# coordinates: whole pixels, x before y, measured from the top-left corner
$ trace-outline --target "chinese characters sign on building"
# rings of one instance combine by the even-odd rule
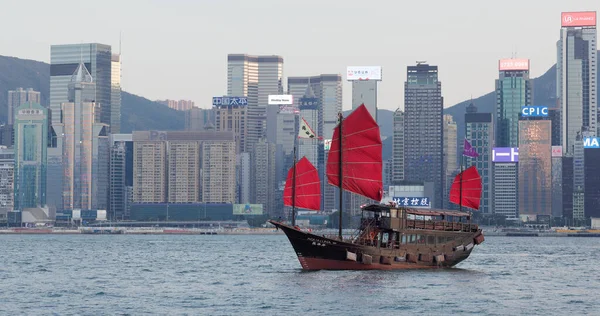
[[[375,80],[380,81],[382,80],[381,71],[381,66],[368,66],[358,67],[349,66],[347,69],[347,81],[362,80]]]
[[[213,97],[213,106],[227,106],[236,105],[245,106],[248,104],[247,97]]]
[[[414,207],[430,207],[430,199],[427,197],[393,197],[393,201],[399,206]]]

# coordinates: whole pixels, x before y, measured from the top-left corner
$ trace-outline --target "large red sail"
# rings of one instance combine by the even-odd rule
[[[477,210],[479,209],[482,189],[481,177],[478,172],[475,166],[471,166],[462,172],[462,195],[461,193],[461,174],[458,174],[455,178],[450,190],[450,202]],[[462,204],[460,201],[462,196]]]
[[[321,185],[317,169],[313,166],[307,158],[305,156],[296,163],[296,178],[295,191],[291,190],[294,182],[294,169],[293,167],[289,169],[284,191],[284,206],[293,206],[292,195],[294,191],[295,195],[295,207],[313,210],[320,210],[321,194]]]
[[[382,144],[379,127],[364,105],[364,103],[349,115],[342,123],[342,188],[377,201],[381,201],[383,194],[382,171]],[[340,138],[338,125],[334,130],[328,157],[326,170],[328,181],[331,185],[340,186],[339,162]]]

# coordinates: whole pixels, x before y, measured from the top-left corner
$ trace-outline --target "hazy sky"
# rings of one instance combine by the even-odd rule
[[[388,109],[403,108],[403,85],[406,78],[406,67],[421,59],[438,66],[446,107],[466,99],[492,91],[497,74],[497,59],[509,57],[516,51],[517,57],[530,58],[533,78],[543,74],[556,60],[556,42],[559,36],[561,11],[600,11],[600,0],[541,1],[523,0],[485,1],[478,0],[452,1],[304,0],[300,1],[280,0],[104,0],[100,1],[30,0],[11,1],[0,0],[0,54],[49,62],[51,44],[99,42],[112,45],[114,52],[119,50],[119,32],[122,32],[122,85],[124,90],[152,99],[192,99],[199,107],[210,107],[212,96],[226,94],[227,53],[276,54],[284,57],[284,77],[337,73],[345,75],[346,66],[382,65],[383,79],[379,86],[379,107]],[[351,85],[344,80],[344,108],[350,108]]]

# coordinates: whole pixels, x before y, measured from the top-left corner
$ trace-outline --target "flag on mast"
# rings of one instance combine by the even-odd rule
[[[479,155],[465,137],[464,144],[463,155],[469,157],[473,158],[477,158]]]
[[[308,124],[304,118],[301,118],[298,138],[304,138],[313,139],[318,137],[316,135],[310,126]]]

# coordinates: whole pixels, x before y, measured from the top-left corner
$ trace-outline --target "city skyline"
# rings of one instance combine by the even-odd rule
[[[144,3],[144,15],[133,9],[142,5],[134,1],[119,5],[120,10],[112,10],[112,4],[93,9],[98,11],[85,29],[71,29],[69,20],[79,12],[88,10],[87,4],[60,6],[41,2],[31,1],[39,10],[27,16],[49,26],[42,29],[30,29],[24,24],[21,31],[0,40],[5,48],[1,54],[49,62],[48,47],[53,44],[94,42],[112,45],[114,52],[123,51],[123,89],[153,99],[190,99],[203,108],[210,107],[210,97],[226,93],[224,70],[227,66],[226,54],[245,53],[259,55],[280,55],[287,61],[284,76],[312,76],[322,73],[343,74],[344,109],[351,109],[351,84],[345,80],[346,66],[383,66],[383,80],[379,85],[378,106],[383,109],[393,110],[404,107],[402,100],[405,67],[420,59],[440,67],[440,81],[445,82],[445,107],[492,91],[494,87],[490,82],[497,76],[497,60],[514,56],[531,59],[531,78],[539,77],[556,62],[555,47],[561,11],[599,11],[600,7],[596,2],[581,0],[567,4],[549,3],[541,7],[536,3],[509,1],[491,10],[481,3],[470,1],[462,6],[440,2],[430,11],[413,14],[420,9],[416,3],[382,3],[376,6],[369,4],[377,18],[364,20],[365,6],[359,2],[345,1],[342,7],[338,2],[318,3],[319,12],[312,10],[317,4],[296,5],[269,1],[248,4],[244,2],[226,1],[215,3],[190,3],[185,1]],[[0,18],[0,26],[22,25],[24,12],[15,11]],[[245,17],[254,16],[249,32],[238,32]],[[352,32],[346,31],[348,23],[360,23],[369,25]],[[155,22],[159,20],[168,20],[173,16],[184,22],[170,25]],[[116,22],[105,25],[99,19],[109,13]],[[310,46],[295,39],[312,33]],[[308,27],[301,17],[309,15],[316,21]],[[419,24],[420,32],[401,32]],[[170,80],[159,80],[152,73],[168,76]],[[404,41],[388,40],[400,34]],[[350,16],[362,17],[355,21],[347,21]],[[517,23],[505,23],[508,16]],[[268,27],[284,23],[284,28]],[[228,9],[233,6],[240,8],[239,12]],[[537,18],[535,24],[530,22],[533,15]],[[122,34],[122,51],[118,35]],[[363,39],[360,43],[353,42],[356,38]],[[535,41],[531,41],[531,34],[535,34]],[[178,47],[177,52],[168,49]],[[408,42],[411,49],[404,48]]]

